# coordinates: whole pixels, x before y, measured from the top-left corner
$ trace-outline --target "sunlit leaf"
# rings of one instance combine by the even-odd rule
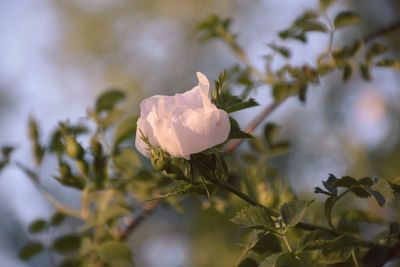
[[[56,251],[60,253],[68,253],[73,252],[79,250],[80,243],[81,241],[81,237],[75,234],[69,234],[56,238],[52,243],[52,248]]]
[[[304,215],[307,208],[313,201],[296,200],[292,200],[292,201],[286,203],[281,206],[280,211],[281,216],[283,221],[286,225],[287,227],[291,227],[295,226],[298,222],[300,222]]]
[[[131,139],[133,140],[134,135],[136,131],[136,124],[138,117],[136,116],[130,116],[124,120],[117,128],[115,131],[113,140],[114,139],[113,143],[114,149],[120,144],[127,139]]]
[[[337,29],[338,28],[344,27],[356,24],[360,22],[360,17],[355,13],[351,11],[343,11],[336,15],[335,19],[334,20],[334,25]]]
[[[382,67],[386,67],[396,69],[400,69],[400,59],[382,59],[376,63],[376,66]]]
[[[110,90],[105,92],[98,97],[96,101],[95,108],[95,112],[99,113],[103,111],[108,111],[112,109],[119,102],[125,98],[125,93],[119,90]]]
[[[60,212],[55,212],[52,216],[50,220],[50,224],[53,226],[55,226],[59,225],[63,222],[65,218],[65,214],[64,214]]]
[[[115,267],[126,267],[133,266],[132,256],[131,252],[129,248],[125,243],[114,241],[106,241],[108,242],[101,243],[97,248],[97,250],[101,259],[105,262]]]
[[[360,64],[360,73],[362,77],[365,81],[371,81],[372,79],[372,78],[370,70],[370,66],[366,64]]]
[[[245,228],[256,228],[267,229],[272,228],[273,230],[274,224],[274,223],[271,218],[271,216],[267,209],[263,207],[255,206],[249,206],[244,208],[243,208],[238,212],[236,213],[235,217],[231,219],[231,221]]]
[[[290,58],[291,56],[291,52],[288,47],[283,46],[279,46],[272,43],[267,45],[269,46],[268,47],[272,49],[274,51],[278,53],[284,57],[286,58]]]
[[[39,219],[31,223],[28,227],[28,231],[31,233],[38,233],[43,231],[46,230],[47,226],[48,225],[46,221],[42,219]]]
[[[23,246],[20,250],[18,256],[21,260],[27,261],[31,259],[33,257],[40,253],[44,250],[44,248],[43,244],[37,241],[30,241],[30,242]]]
[[[366,53],[366,61],[368,62],[372,60],[372,59],[389,50],[389,49],[387,46],[380,43],[373,43],[368,49]]]

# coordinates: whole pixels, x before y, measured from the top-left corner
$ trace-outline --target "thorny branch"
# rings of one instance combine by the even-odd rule
[[[156,201],[151,204],[145,207],[140,215],[135,218],[131,218],[126,224],[125,228],[118,235],[119,240],[126,240],[129,236],[146,218],[154,213],[156,209],[160,206],[161,202],[160,201]],[[278,107],[284,102],[274,102],[269,105],[265,107],[245,129],[245,132],[252,134],[258,126]],[[363,38],[364,42],[368,42],[378,37],[389,34],[396,31],[400,30],[400,20],[387,26],[372,32],[368,34]],[[226,150],[227,153],[232,153],[243,143],[244,139],[237,139],[239,140],[234,140],[228,143]],[[308,223],[300,222],[296,227],[306,230],[312,230],[319,229],[328,230],[322,227],[309,224]]]

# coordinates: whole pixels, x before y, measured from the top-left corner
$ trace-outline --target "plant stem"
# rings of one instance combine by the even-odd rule
[[[220,182],[216,185],[218,185],[222,188],[232,193],[238,197],[242,199],[248,203],[254,206],[259,206],[265,208],[269,211],[271,215],[275,217],[279,217],[279,213],[266,207],[254,200],[250,197],[228,183],[226,182]]]
[[[289,243],[285,234],[284,235],[283,233],[282,238],[289,252],[293,252],[292,247],[291,249],[290,243]]]
[[[230,192],[250,204],[250,205],[263,207],[268,210],[273,217],[279,217],[280,215],[278,212],[270,208],[268,208],[254,200],[250,197],[228,183],[226,182],[217,182],[216,185],[218,185],[222,188]],[[321,230],[332,234],[338,236],[344,233],[336,229],[332,229],[317,225],[301,221],[295,225],[294,228],[307,231]],[[361,246],[366,247],[371,247],[375,244],[373,242],[357,237],[358,241],[359,241]],[[343,192],[339,198],[348,193]]]
[[[351,253],[353,262],[354,262],[355,266],[359,266],[359,264],[357,260],[357,257],[356,257],[354,249],[353,249]]]
[[[395,32],[396,31],[400,30],[400,20],[399,20],[385,27],[379,29],[368,34],[363,38],[364,42],[368,42],[377,37]]]
[[[330,208],[328,211],[327,216],[327,220],[329,225],[332,229],[336,229],[332,221],[332,214],[333,208],[336,202],[339,200],[348,193],[351,191],[349,189],[345,190],[345,191],[335,198],[334,198]]]

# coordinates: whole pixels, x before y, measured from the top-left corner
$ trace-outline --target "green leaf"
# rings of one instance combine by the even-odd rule
[[[346,64],[343,68],[342,80],[345,82],[347,82],[351,77],[353,73],[353,69],[351,65],[352,64]]]
[[[372,79],[371,73],[370,70],[370,66],[367,64],[360,64],[360,73],[362,77],[365,81],[371,81]]]
[[[244,132],[241,130],[237,121],[231,117],[229,117],[230,122],[231,126],[231,128],[228,139],[240,139],[253,138],[253,136],[249,134]]]
[[[60,267],[82,267],[83,259],[79,257],[72,257],[64,259],[63,260],[59,266]]]
[[[326,64],[320,63],[322,64],[318,64],[317,70],[320,75],[323,76],[335,70],[336,69],[336,65],[334,64]]]
[[[357,180],[349,176],[345,176],[341,178],[336,180],[334,184],[336,187],[340,187],[349,188],[353,186],[357,186],[358,184]]]
[[[382,67],[386,67],[396,69],[400,69],[400,59],[382,59],[376,63],[376,66]]]
[[[319,0],[319,5],[321,10],[325,10],[336,0]]]
[[[264,137],[268,145],[271,146],[276,142],[281,131],[281,126],[277,125],[279,124],[271,123],[267,123],[264,128]]]
[[[31,233],[37,233],[41,232],[46,229],[48,225],[46,221],[42,219],[39,219],[31,223],[28,227],[28,231]]]
[[[351,11],[343,11],[336,15],[335,19],[334,20],[334,24],[335,28],[340,28],[348,26],[359,23],[360,21],[360,17],[355,13]]]
[[[298,244],[297,253],[301,253],[303,251],[316,250],[321,249],[320,245],[327,241],[335,239],[337,236],[324,230],[314,230],[304,235],[301,239]]]
[[[350,56],[355,56],[360,50],[363,45],[363,42],[360,40],[356,40],[354,43],[349,49]]]
[[[336,176],[330,173],[327,180],[322,182],[325,188],[334,196],[338,195],[337,194],[337,188],[336,184],[335,184],[337,180],[338,180]]]
[[[249,108],[253,107],[258,106],[258,103],[252,98],[245,100],[231,94],[229,90],[221,88],[218,88],[218,92],[217,90],[215,97],[213,99],[213,103],[219,108],[224,110],[228,113],[230,113]]]
[[[364,177],[362,178],[357,181],[359,185],[368,186],[370,187],[371,186],[374,184],[374,180],[373,182],[372,178],[368,177]]]
[[[389,50],[389,48],[385,45],[378,43],[373,43],[368,49],[366,53],[366,61],[369,62],[376,57],[381,54]]]
[[[248,257],[246,258],[242,261],[240,263],[237,267],[257,267],[258,265],[256,261],[257,260],[252,259]]]
[[[265,234],[264,232],[258,234],[258,236],[261,236],[254,246],[253,246],[251,250],[259,254],[263,254],[264,255],[267,253],[272,254],[270,253],[275,253],[281,251],[281,246],[279,238],[274,234],[270,233]],[[257,231],[259,230],[254,230]]]
[[[240,103],[233,104],[227,107],[226,107],[225,111],[228,113],[230,113],[241,110],[257,106],[260,105],[252,98],[249,99],[245,101],[241,101]]]
[[[291,56],[291,52],[288,47],[283,46],[279,46],[271,43],[272,44],[268,44],[268,47],[272,49],[274,51],[278,53],[284,57],[286,58],[290,58]]]
[[[395,177],[388,179],[389,184],[391,187],[393,191],[393,193],[398,194],[400,193],[400,176],[396,176],[398,177]]]
[[[127,139],[133,139],[134,136],[136,131],[136,125],[138,118],[137,116],[130,116],[124,120],[117,128],[114,134],[114,139],[113,144],[114,150],[115,150],[117,146]]]
[[[339,251],[344,249],[348,249],[359,245],[359,243],[358,239],[354,236],[348,233],[345,233],[336,238],[332,240],[325,240],[319,243],[320,244],[316,246],[313,248],[318,248],[323,250],[324,254],[328,254],[332,252]]]
[[[295,25],[299,25],[303,23],[312,19],[315,19],[319,17],[319,13],[313,10],[306,10],[305,12],[298,17],[296,19],[293,24]]]
[[[269,229],[273,229],[275,226],[272,220],[271,215],[266,208],[258,206],[250,206],[243,208],[238,212],[236,213],[235,217],[230,220],[235,223],[244,228],[248,228]]]
[[[272,267],[276,266],[275,264],[278,258],[281,254],[279,253],[276,253],[269,255],[261,261],[261,263],[257,266],[260,267]]]
[[[21,260],[27,261],[31,259],[33,257],[40,253],[44,250],[44,246],[40,242],[36,241],[30,241],[30,242],[24,245],[20,250],[18,256]]]
[[[3,158],[9,158],[11,154],[15,149],[15,147],[11,146],[3,146],[1,149],[1,151]]]
[[[270,145],[269,151],[271,155],[276,156],[282,154],[287,153],[290,147],[290,143],[285,141],[280,142],[276,143],[271,146]]]
[[[87,237],[82,238],[81,244],[79,249],[79,253],[81,256],[85,256],[89,254],[93,249],[94,248],[91,238],[86,236]]]
[[[107,223],[111,220],[124,216],[128,215],[130,212],[130,210],[123,207],[117,206],[110,206],[97,215],[97,224],[99,225],[103,225]]]
[[[11,155],[15,148],[11,146],[5,146],[1,148],[1,151],[3,159],[1,160],[0,161],[0,171],[9,164],[10,158]]]
[[[274,267],[296,267],[294,266],[309,267],[314,266],[314,264],[306,257],[302,255],[295,255],[297,254],[290,252],[286,252],[288,253],[282,253],[276,260]]]
[[[333,196],[332,195],[330,192],[326,191],[319,187],[315,187],[314,189],[314,193],[319,194],[324,194],[329,196]]]
[[[50,220],[50,224],[53,226],[55,226],[59,225],[63,222],[65,218],[65,214],[64,214],[60,212],[55,212],[52,216]]]
[[[379,191],[373,190],[369,188],[367,188],[368,192],[374,197],[377,202],[379,206],[383,207],[386,201],[385,198]]]
[[[371,194],[364,188],[360,186],[354,186],[350,188],[350,191],[355,195],[358,197],[363,198],[367,198],[371,196]]]
[[[39,126],[36,120],[32,117],[30,117],[28,124],[28,132],[31,143],[31,147],[33,156],[35,160],[35,162],[37,166],[41,164],[42,162],[45,150],[44,149],[40,143]]]
[[[81,237],[75,234],[68,234],[63,236],[62,236],[55,239],[52,243],[52,248],[56,251],[60,253],[68,253],[73,252],[79,250],[81,239]]]
[[[304,215],[306,208],[314,201],[294,200],[286,203],[281,206],[280,211],[281,216],[283,221],[286,225],[288,227],[293,227],[299,222],[300,222]]]
[[[318,263],[322,264],[333,265],[335,264],[335,267],[337,263],[337,265],[342,266],[340,263],[343,263],[343,265],[348,261],[351,256],[352,249],[348,249],[346,250],[341,250],[332,252],[328,254],[325,254],[321,253],[321,255],[318,260]]]
[[[103,93],[98,97],[96,101],[95,108],[96,113],[99,113],[103,111],[108,111],[114,108],[115,105],[119,102],[125,98],[125,93],[121,91],[117,90],[113,89],[115,90],[110,90]]]
[[[310,21],[306,21],[299,24],[298,25],[303,31],[308,32],[327,32],[328,30],[326,26],[321,22],[316,20],[312,20]]]
[[[131,252],[128,246],[124,243],[116,241],[106,241],[108,242],[101,243],[97,248],[97,250],[101,259],[105,262],[113,266],[114,267],[126,267],[133,266],[133,264]]]

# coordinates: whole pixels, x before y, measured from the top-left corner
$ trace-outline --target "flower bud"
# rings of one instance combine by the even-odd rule
[[[93,155],[97,156],[102,154],[102,147],[100,143],[100,141],[99,143],[95,137],[94,136],[91,140],[90,145],[91,150]]]
[[[159,148],[153,148],[151,149],[150,150],[150,155],[151,163],[155,170],[160,171],[167,169],[167,168],[170,164],[170,156]]]
[[[89,174],[89,167],[87,163],[83,160],[78,160],[76,163],[76,165],[81,174],[85,175],[86,176],[90,175]]]
[[[84,152],[83,148],[82,147],[73,137],[67,136],[65,139],[66,143],[65,145],[67,154],[72,158],[75,159],[79,159],[83,158]]]
[[[71,176],[71,169],[68,164],[64,163],[65,162],[60,162],[59,164],[59,168],[60,176],[63,177],[67,177]]]
[[[162,96],[158,95],[143,100],[140,105],[140,117],[137,122],[137,130],[135,144],[136,148],[146,157],[150,157],[149,149],[149,144],[160,147],[173,158],[184,158],[189,160],[191,155],[201,152],[207,149],[223,143],[228,139],[231,127],[229,117],[226,111],[217,108],[217,106],[210,101],[209,94],[210,85],[206,76],[201,73],[196,73],[199,81],[197,86],[190,90],[182,94],[177,94],[173,96]],[[147,141],[143,140],[143,136],[147,138]]]

